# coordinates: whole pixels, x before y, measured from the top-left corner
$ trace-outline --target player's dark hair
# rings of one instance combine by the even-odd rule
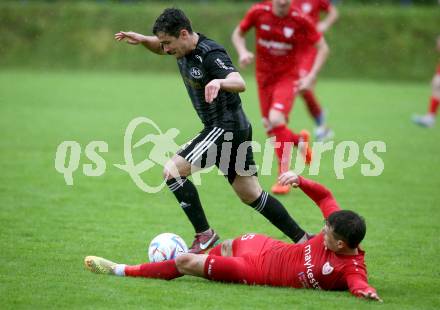
[[[341,239],[352,249],[356,248],[365,236],[366,232],[366,225],[364,219],[356,213],[352,211],[348,210],[341,210],[331,214],[327,220],[328,226],[332,228],[336,239]]]
[[[177,38],[180,36],[180,31],[183,29],[187,30],[191,35],[193,31],[192,29],[190,20],[186,16],[182,10],[175,8],[166,8],[156,20],[153,28],[153,32],[156,36],[160,31],[168,35],[173,36]]]

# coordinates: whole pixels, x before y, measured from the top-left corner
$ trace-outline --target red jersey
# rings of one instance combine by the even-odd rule
[[[297,74],[299,63],[299,53],[302,46],[313,45],[321,38],[321,34],[317,32],[316,28],[310,20],[295,9],[291,8],[287,16],[283,17],[279,17],[274,14],[272,10],[272,3],[268,1],[253,5],[249,10],[239,25],[240,29],[243,33],[247,32],[250,28],[254,27],[256,34],[256,66],[257,74],[261,74],[273,76],[279,76],[285,73],[291,75],[293,72]]]
[[[331,5],[330,1],[328,0],[293,0],[292,2],[292,6],[311,18],[316,25],[319,22],[320,18],[320,13],[323,12],[329,12]]]
[[[369,286],[367,279],[367,272],[364,260],[365,252],[358,248],[358,255],[341,255],[327,249],[324,244],[324,235],[322,232],[304,244],[290,244],[261,235],[248,234],[233,240],[233,255],[244,262],[243,273],[237,274],[235,282],[261,284],[275,286],[286,286],[298,288],[310,288],[328,290],[348,290],[356,296],[360,296],[359,291],[376,292],[374,288]],[[300,188],[319,206],[325,219],[332,213],[340,209],[330,191],[323,186],[310,180],[300,177]]]

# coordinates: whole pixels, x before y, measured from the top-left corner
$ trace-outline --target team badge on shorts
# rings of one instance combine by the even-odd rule
[[[332,273],[334,269],[335,268],[331,266],[329,262],[327,262],[323,265],[322,270],[322,274],[324,275],[328,275]]]

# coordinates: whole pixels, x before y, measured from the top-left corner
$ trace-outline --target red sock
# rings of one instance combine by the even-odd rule
[[[321,116],[322,110],[320,105],[315,96],[314,92],[310,90],[305,90],[302,94],[303,99],[304,99],[309,112],[315,120],[319,118]]]
[[[170,280],[182,276],[177,269],[175,264],[175,260],[168,260],[163,262],[153,263],[146,263],[139,265],[129,266],[127,265],[124,270],[126,276],[136,277],[157,278],[161,279]]]
[[[429,113],[433,114],[437,114],[437,112],[440,102],[440,100],[434,97],[431,97],[429,109]]]
[[[285,145],[288,142],[292,143],[296,146],[299,142],[299,135],[295,134],[288,128],[284,125],[280,125],[272,129],[271,132],[275,137],[275,142],[280,143],[279,147],[275,148],[275,152],[278,159],[279,174],[285,172],[289,168],[290,154],[284,154],[284,162],[283,160],[283,156]],[[285,150],[291,151],[291,148]]]

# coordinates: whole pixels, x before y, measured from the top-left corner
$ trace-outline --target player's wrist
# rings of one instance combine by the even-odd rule
[[[244,47],[238,51],[239,56],[240,58],[244,58],[248,56],[248,54],[250,54],[249,50],[246,50],[248,49]]]
[[[225,85],[225,79],[216,79],[216,81],[218,84],[218,85],[220,88],[221,90]]]

